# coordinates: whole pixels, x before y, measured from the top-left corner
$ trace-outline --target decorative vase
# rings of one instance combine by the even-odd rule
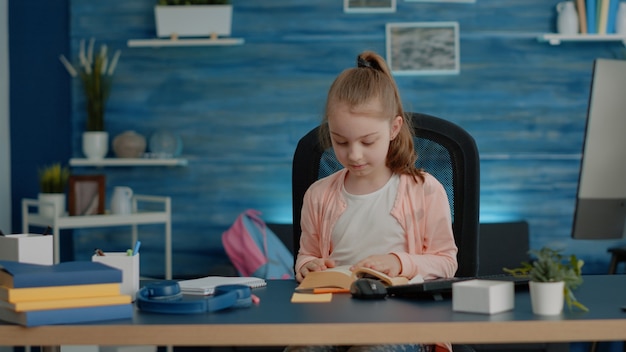
[[[561,314],[564,304],[564,281],[556,282],[540,282],[530,281],[529,284],[532,308],[533,313],[537,315],[557,315]]]
[[[83,132],[82,139],[82,146],[84,155],[89,159],[97,160],[101,159],[105,157],[108,151],[108,132],[102,131],[90,131],[86,132]]]
[[[122,186],[118,186],[114,188],[113,195],[111,199],[111,210],[113,214],[127,215],[132,213],[132,200],[133,192],[131,188]]]
[[[66,199],[66,195],[63,193],[38,193],[38,199],[41,204],[39,206],[39,215],[48,218],[53,218],[58,216],[62,216],[65,212]]]
[[[160,158],[169,158],[176,157],[180,155],[183,147],[181,138],[177,135],[169,131],[165,130],[161,130],[154,133],[150,138],[149,143],[149,147],[150,151],[155,157]]]
[[[579,26],[578,15],[573,1],[565,1],[557,3],[556,7],[558,15],[557,18],[557,30],[559,34],[570,35],[577,34],[579,31]]]
[[[112,144],[115,155],[119,158],[137,158],[142,157],[146,149],[146,141],[145,137],[132,131],[125,131],[115,137]]]
[[[618,10],[616,15],[615,28],[616,33],[619,34],[626,35],[626,2],[621,2],[620,1]]]

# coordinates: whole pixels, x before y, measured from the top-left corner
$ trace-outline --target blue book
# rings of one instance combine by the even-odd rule
[[[621,0],[610,0],[607,21],[607,29],[606,33],[608,34],[612,34],[616,33],[616,31],[615,27],[618,8],[619,2]]]
[[[588,34],[597,34],[597,11],[596,13],[597,7],[597,0],[586,0],[587,24],[587,28]]]
[[[132,319],[134,312],[134,307],[132,303],[103,306],[94,306],[75,308],[56,309],[19,312],[10,309],[0,308],[0,320],[28,327],[47,325],[70,324],[122,319]]]
[[[40,287],[109,283],[122,283],[122,271],[98,262],[84,261],[77,261],[67,262],[51,265],[42,265],[38,264],[22,263],[14,261],[0,261],[0,285],[10,288],[17,288]]]

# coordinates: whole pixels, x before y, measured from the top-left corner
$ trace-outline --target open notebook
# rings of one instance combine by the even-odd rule
[[[253,288],[266,286],[266,282],[264,279],[255,277],[234,277],[212,276],[202,278],[178,281],[182,294],[203,295],[209,295],[213,294],[216,287],[222,285],[235,285],[233,284],[246,285]]]

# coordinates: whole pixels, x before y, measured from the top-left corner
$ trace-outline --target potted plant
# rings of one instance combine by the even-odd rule
[[[535,260],[531,262],[523,262],[521,267],[512,269],[504,268],[505,272],[518,276],[527,276],[529,279],[529,283],[533,312],[541,315],[555,315],[560,314],[563,308],[563,302],[566,302],[570,310],[574,306],[584,311],[589,310],[575,298],[573,290],[583,283],[581,270],[584,262],[573,255],[565,258],[559,251],[546,247],[544,247],[539,250],[532,250],[528,253],[535,257]],[[554,298],[550,298],[547,292],[551,291],[557,296]]]
[[[68,167],[63,167],[58,163],[41,168],[38,173],[39,177],[40,192],[38,196],[39,203],[39,215],[50,218],[61,215],[65,212],[66,197],[65,192],[69,178],[70,172]]]
[[[81,40],[78,56],[78,64],[73,66],[64,55],[59,56],[61,61],[72,77],[81,77],[85,98],[87,119],[85,132],[83,134],[83,152],[88,159],[100,159],[107,155],[108,149],[108,134],[105,129],[105,124],[104,120],[106,103],[109,96],[113,77],[121,53],[118,49],[110,60],[108,56],[108,48],[106,44],[101,45],[98,53],[94,53],[95,39],[91,38],[86,48],[85,40]]]
[[[155,18],[157,37],[165,37],[173,39],[180,37],[210,37],[215,39],[219,36],[231,36],[232,10],[232,6],[230,0],[157,0],[157,5],[155,5]]]

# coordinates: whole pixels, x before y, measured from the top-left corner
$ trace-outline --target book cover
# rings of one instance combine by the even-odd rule
[[[89,322],[132,318],[134,311],[133,304],[126,304],[103,306],[72,308],[41,310],[22,312],[18,312],[8,309],[0,308],[0,320],[29,327],[48,325],[65,324],[82,323]]]
[[[9,288],[19,288],[74,285],[86,284],[109,283],[122,283],[122,271],[104,264],[90,261],[77,261],[67,262],[51,265],[46,265],[23,263],[12,261],[0,261],[0,285]]]
[[[404,277],[391,277],[381,272],[367,268],[358,268],[354,271],[350,271],[350,265],[345,266],[339,266],[334,268],[330,268],[323,271],[310,272],[295,290],[299,291],[308,290],[316,288],[338,288],[349,289],[353,281],[359,278],[368,277],[378,279],[388,286],[401,285],[405,285],[411,283],[424,282],[420,275],[410,280]]]
[[[80,285],[58,286],[39,287],[27,288],[8,288],[0,285],[0,300],[12,303],[46,300],[95,297],[119,295],[121,292],[121,285],[118,283],[110,283],[106,284],[92,284]]]
[[[12,303],[4,301],[0,301],[0,308],[10,309],[19,312],[39,310],[43,310],[65,308],[71,308],[97,306],[103,306],[120,304],[131,303],[133,298],[129,295],[124,295],[118,294],[111,296],[92,297],[82,298],[60,299],[56,299],[22,302]]]
[[[598,15],[599,22],[598,25],[598,34],[606,34],[607,32],[608,13],[609,11],[609,1],[611,0],[598,0],[598,1],[600,5],[599,7],[600,11]]]
[[[587,24],[586,11],[585,0],[576,0],[576,6],[579,20],[580,30],[580,34],[587,34]]]
[[[212,276],[195,279],[179,281],[178,283],[182,293],[184,294],[205,295],[210,295],[214,293],[215,287],[222,285],[231,285],[235,284],[246,285],[252,288],[254,288],[266,286],[266,282],[264,279],[255,277],[234,277]]]
[[[616,32],[616,25],[617,13],[619,6],[619,4],[620,0],[610,0],[608,12],[607,25],[607,34],[615,34]]]
[[[601,1],[599,0],[586,0],[586,4],[587,26],[587,30],[589,34],[596,34],[597,32],[596,11],[597,5],[596,1]]]

